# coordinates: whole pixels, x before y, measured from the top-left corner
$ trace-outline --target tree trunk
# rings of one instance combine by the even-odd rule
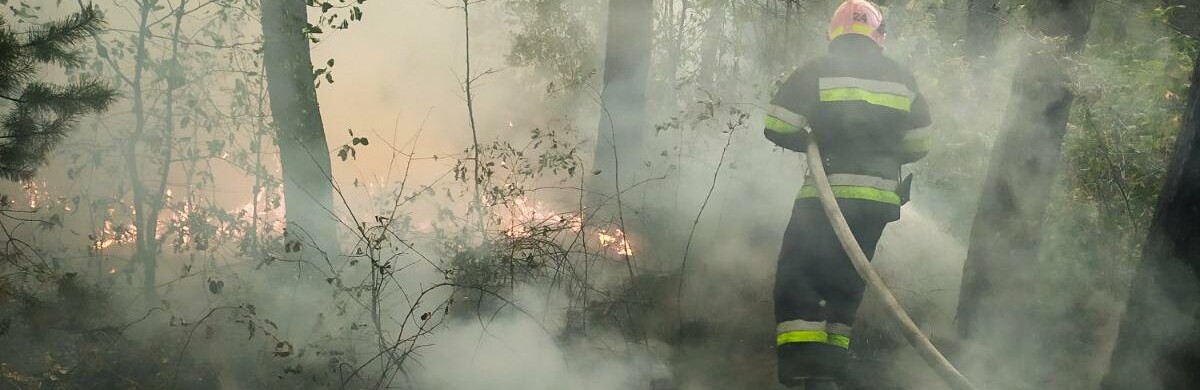
[[[1200,57],[1196,58],[1186,108],[1172,159],[1143,250],[1143,261],[1137,268],[1108,373],[1100,386],[1104,390],[1200,389],[1200,339],[1200,238],[1200,171]]]
[[[650,65],[653,19],[652,0],[610,0],[603,80],[602,102],[593,167],[601,172],[593,178],[593,189],[604,192],[615,192],[614,184],[624,188],[635,182],[635,173],[640,166],[640,153],[642,145],[645,110],[646,84]]]
[[[149,33],[149,15],[155,5],[155,1],[145,1],[140,5],[138,19],[139,27],[135,45],[135,61],[133,79],[129,82],[132,90],[133,114],[135,119],[134,132],[129,142],[125,144],[125,161],[127,170],[130,176],[133,199],[135,232],[135,247],[133,255],[134,261],[143,264],[143,298],[147,306],[154,306],[160,304],[156,289],[157,263],[157,253],[153,244],[155,239],[153,226],[157,225],[157,215],[150,215],[146,209],[149,201],[163,202],[163,199],[148,199],[139,168],[141,164],[137,157],[137,147],[145,133],[147,118],[143,80],[143,73],[148,62],[146,44]]]
[[[303,258],[312,259],[317,249],[335,255],[339,250],[336,239],[337,225],[332,199],[332,179],[330,158],[315,90],[309,43],[305,32],[307,9],[304,1],[290,0],[264,0],[262,4],[262,22],[264,38],[264,57],[272,117],[275,121],[284,186],[285,216],[287,223],[287,242],[298,242],[305,246]],[[318,248],[306,248],[315,244]]]
[[[995,61],[992,59],[996,53],[1000,29],[1000,20],[998,0],[967,0],[967,21],[965,50],[969,62],[978,75],[988,75],[993,68]]]
[[[967,353],[979,352],[982,368],[990,365],[989,360],[1005,357],[1008,369],[1022,370],[1012,364],[1014,355],[1035,347],[1027,336],[1030,330],[1013,325],[1012,318],[1027,318],[1029,305],[1035,298],[1026,283],[1037,275],[1029,269],[1037,260],[1041,226],[1061,151],[1061,145],[1073,97],[1068,85],[1069,79],[1051,55],[1036,55],[1025,58],[1017,68],[1003,133],[995,145],[970,236],[970,246],[964,267],[957,317],[958,332],[962,338],[981,348]]]
[[[715,92],[718,88],[718,74],[720,66],[721,50],[725,34],[727,0],[714,0],[711,5],[711,10],[704,24],[703,44],[701,50],[699,72],[699,82],[702,87]]]
[[[1029,9],[1032,25],[1045,35],[1055,37],[1067,37],[1066,48],[1069,53],[1078,53],[1083,47],[1087,33],[1090,28],[1091,16],[1094,8],[1095,0],[1038,0],[1030,2]]]
[[[1179,32],[1194,38],[1200,39],[1200,1],[1194,0],[1163,0],[1162,7],[1170,9],[1167,22],[1169,26]]]
[[[957,330],[964,343],[963,353],[959,357],[959,362],[970,363],[969,374],[982,388],[993,387],[992,381],[1025,380],[1026,384],[1006,383],[1007,388],[1036,387],[1040,377],[1053,374],[1036,359],[1045,342],[1034,318],[1035,291],[1029,288],[1037,278],[1037,264],[1042,223],[1061,152],[1061,145],[1074,96],[1069,86],[1070,81],[1056,53],[1036,50],[1022,59],[1014,73],[1012,92],[1001,134],[994,147],[970,237],[970,245],[964,267],[957,316]],[[1030,12],[1034,25],[1043,26],[1046,35],[1070,34],[1068,50],[1081,49],[1091,9],[1090,5],[1065,4],[1067,10],[1085,9],[1089,12]],[[1051,20],[1064,24],[1083,24],[1083,28],[1060,29]],[[1062,7],[1064,0],[1046,0]],[[1075,1],[1090,4],[1090,0]]]

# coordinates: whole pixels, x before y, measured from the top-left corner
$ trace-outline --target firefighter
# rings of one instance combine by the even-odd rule
[[[847,0],[836,9],[828,30],[828,52],[799,68],[787,79],[771,102],[765,122],[765,136],[774,143],[789,150],[804,152],[810,136],[819,145],[830,184],[852,232],[868,257],[872,256],[885,225],[899,218],[901,204],[906,202],[911,176],[899,181],[901,165],[923,158],[929,147],[927,128],[931,123],[928,108],[910,72],[882,54],[886,36],[882,12],[867,0]],[[778,259],[775,289],[776,338],[779,381],[788,387],[806,389],[834,389],[844,380],[853,323],[866,288],[840,245],[820,204],[810,176],[799,191]]]

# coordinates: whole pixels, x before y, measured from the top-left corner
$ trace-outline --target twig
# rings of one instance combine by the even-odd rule
[[[477,129],[473,107],[472,85],[476,78],[471,75],[470,44],[469,0],[462,0],[462,7],[464,18],[464,36],[465,40],[464,47],[465,56],[466,76],[464,83],[464,88],[466,96],[466,103],[473,144],[474,188],[474,208],[478,218],[478,227],[482,234],[486,227],[483,212],[480,191],[481,180],[480,173],[480,148]]]
[[[627,228],[624,220],[620,174],[620,159],[616,140],[615,127],[611,114],[603,100],[602,95],[589,85],[593,92],[601,96],[599,101],[603,116],[608,123],[609,134],[612,140],[611,147],[613,158],[615,196],[618,218],[618,222],[623,235],[627,234]],[[633,256],[630,250],[623,250],[622,253],[629,278],[630,287],[634,300],[640,301]],[[639,340],[648,351],[649,347],[647,336],[641,326],[635,326],[635,320],[627,301],[625,307],[632,328]]]
[[[677,315],[677,319],[681,326],[683,321],[683,294],[686,277],[686,267],[691,245],[698,225],[705,209],[717,184],[720,171],[726,158],[727,152],[732,142],[733,136],[737,128],[736,126],[730,129],[725,145],[721,153],[717,166],[714,171],[711,183],[706,195],[697,213],[686,241],[685,248],[680,267],[678,288],[676,297]]]

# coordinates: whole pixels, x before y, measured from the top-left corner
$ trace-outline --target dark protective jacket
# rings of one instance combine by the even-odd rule
[[[921,159],[929,149],[928,127],[931,123],[927,102],[919,92],[912,74],[882,53],[882,49],[867,37],[848,33],[831,41],[828,53],[799,68],[788,78],[772,101],[765,122],[765,137],[782,147],[799,152],[805,152],[808,133],[803,129],[810,127],[822,152],[826,170],[835,195],[840,199],[864,201],[886,205],[898,216],[898,207],[901,203],[899,174],[901,165]],[[816,189],[807,183],[801,190],[798,198],[816,198]]]

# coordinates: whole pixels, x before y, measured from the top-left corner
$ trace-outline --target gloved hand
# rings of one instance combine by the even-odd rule
[[[899,196],[901,201],[901,205],[907,204],[910,199],[913,175],[910,173],[905,176],[899,184],[896,191]]]
[[[807,142],[810,135],[811,129],[806,125],[803,130],[794,132],[787,132],[787,133],[775,131],[771,129],[764,129],[764,134],[767,139],[779,146],[792,151],[804,153],[807,148]]]

